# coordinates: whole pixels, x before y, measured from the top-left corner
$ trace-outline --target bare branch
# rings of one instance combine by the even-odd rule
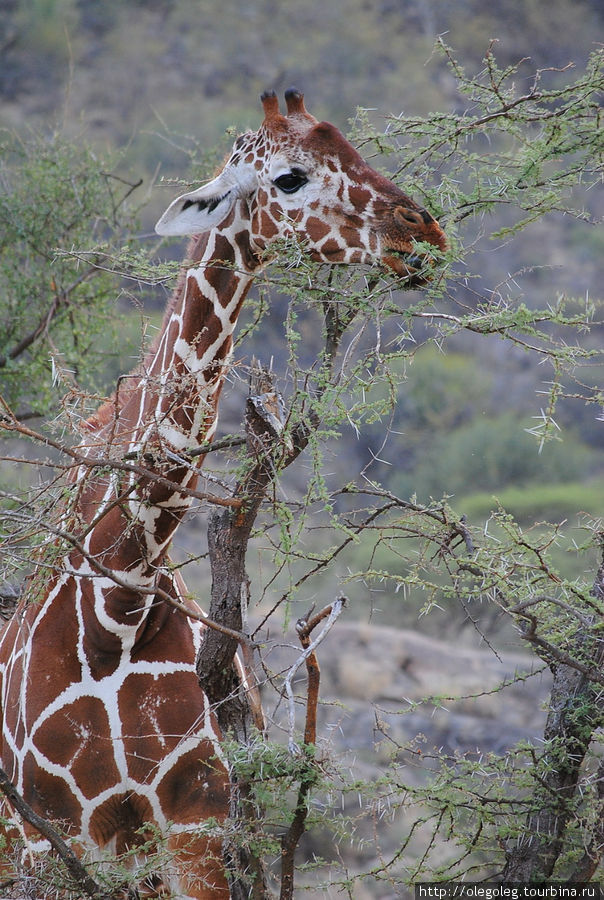
[[[289,671],[284,685],[289,701],[290,728],[288,746],[291,753],[300,754],[300,749],[293,740],[295,708],[291,682],[302,663],[306,663],[308,680],[306,704],[306,714],[304,740],[304,748],[306,752],[313,751],[316,743],[317,720],[320,680],[320,669],[315,650],[325,638],[342,611],[347,601],[346,597],[340,597],[313,617],[310,611],[307,616],[297,620],[296,627],[303,651]],[[282,839],[280,900],[292,900],[294,887],[295,851],[305,830],[308,809],[307,798],[316,780],[317,773],[315,760],[310,755],[306,762],[305,772],[300,782],[294,816],[286,833]],[[325,619],[327,620],[318,636],[311,643],[310,636],[315,627]]]
[[[288,699],[288,719],[289,723],[288,740],[289,751],[294,755],[299,754],[300,750],[294,739],[295,725],[295,700],[292,686],[292,682],[299,668],[312,657],[316,649],[325,638],[341,613],[347,601],[345,597],[340,597],[309,621],[302,619],[298,620],[296,627],[301,641],[305,648],[295,662],[290,668],[284,682],[284,690]],[[326,617],[327,621],[319,634],[312,642],[308,644],[308,637],[315,626]],[[316,735],[316,725],[314,730]]]

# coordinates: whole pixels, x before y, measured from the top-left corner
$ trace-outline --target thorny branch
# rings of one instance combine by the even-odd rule
[[[595,732],[604,725],[601,679],[598,675],[604,661],[604,643],[597,627],[583,630],[575,642],[575,655],[594,657],[594,667],[578,665],[576,659],[553,654],[549,645],[544,649],[536,634],[536,619],[530,615],[529,639],[536,644],[538,653],[550,664],[554,677],[544,735],[544,748],[540,759],[534,760],[533,771],[536,783],[522,836],[506,848],[506,863],[502,876],[505,881],[532,881],[550,878],[561,853],[578,798],[577,793],[581,768]],[[602,820],[591,831],[589,844],[575,869],[575,876],[587,881],[594,873],[604,852],[602,837]],[[591,592],[597,600],[604,601],[604,540],[601,534],[602,560]],[[600,809],[604,804],[604,766],[600,763],[597,790]]]
[[[0,414],[0,429],[26,437],[58,451],[73,460],[74,466],[81,466],[91,469],[106,469],[122,471],[137,475],[141,478],[148,479],[160,486],[167,487],[183,496],[206,501],[219,506],[239,508],[243,501],[235,498],[227,498],[189,488],[172,481],[154,470],[141,465],[128,462],[129,453],[122,458],[87,454],[80,451],[33,430],[17,421],[0,396],[0,404],[6,410],[5,414]],[[150,462],[157,461],[157,456],[143,452],[137,455]],[[197,456],[206,451],[200,450]]]

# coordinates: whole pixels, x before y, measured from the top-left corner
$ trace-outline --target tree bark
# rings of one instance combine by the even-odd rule
[[[216,511],[209,518],[208,541],[212,578],[210,616],[215,616],[218,623],[239,632],[246,630],[247,584],[245,561],[249,539],[258,511],[274,475],[273,455],[275,444],[269,421],[258,410],[263,408],[259,398],[272,398],[276,396],[269,373],[257,366],[252,372],[246,415],[247,452],[254,462],[248,474],[236,487],[235,496],[245,500],[240,509]],[[197,660],[197,671],[200,684],[214,708],[224,738],[246,745],[253,739],[253,725],[258,726],[258,709],[249,680],[253,678],[253,672],[245,673],[248,684],[244,684],[234,661],[238,647],[237,641],[214,630],[206,629]],[[249,848],[250,840],[236,841],[227,838],[224,853],[232,900],[264,900],[271,897],[263,860]],[[259,828],[259,817],[249,785],[231,773],[231,821],[243,823],[243,829],[251,838]]]
[[[539,776],[531,801],[531,810],[527,816],[523,837],[507,848],[502,880],[508,882],[526,882],[545,881],[551,877],[556,863],[563,849],[567,828],[574,815],[574,804],[578,802],[577,789],[582,765],[595,731],[604,724],[604,707],[601,687],[583,672],[566,664],[550,664],[554,677],[544,735],[544,750],[539,762]],[[602,842],[597,840],[598,831],[602,835],[602,822],[595,826],[590,854],[586,853],[571,880],[586,880],[589,873],[594,871],[603,852]],[[593,651],[596,668],[604,662],[604,643],[595,626],[587,633],[576,644],[583,657],[587,646]],[[597,600],[604,601],[604,557],[592,591]],[[604,766],[600,765],[598,789],[600,797],[604,796]]]

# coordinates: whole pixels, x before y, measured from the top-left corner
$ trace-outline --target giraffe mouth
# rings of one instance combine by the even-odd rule
[[[387,248],[381,260],[384,265],[405,280],[406,287],[426,285],[430,279],[429,269],[434,261],[426,254],[421,254],[416,252],[399,250],[392,248]]]

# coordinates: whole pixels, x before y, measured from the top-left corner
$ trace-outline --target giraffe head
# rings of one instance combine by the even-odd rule
[[[434,217],[366,163],[352,146],[332,124],[318,121],[306,111],[302,93],[292,89],[285,93],[288,114],[282,116],[275,92],[263,93],[264,120],[258,131],[246,133],[237,138],[232,152],[217,177],[201,187],[175,199],[155,226],[160,235],[182,235],[203,233],[229,221],[235,225],[235,234],[241,241],[241,231],[248,232],[252,258],[259,259],[276,239],[297,236],[313,259],[330,263],[381,263],[406,279],[408,285],[424,284],[429,255],[415,250],[415,242],[426,242],[442,250],[446,247],[445,235]]]

